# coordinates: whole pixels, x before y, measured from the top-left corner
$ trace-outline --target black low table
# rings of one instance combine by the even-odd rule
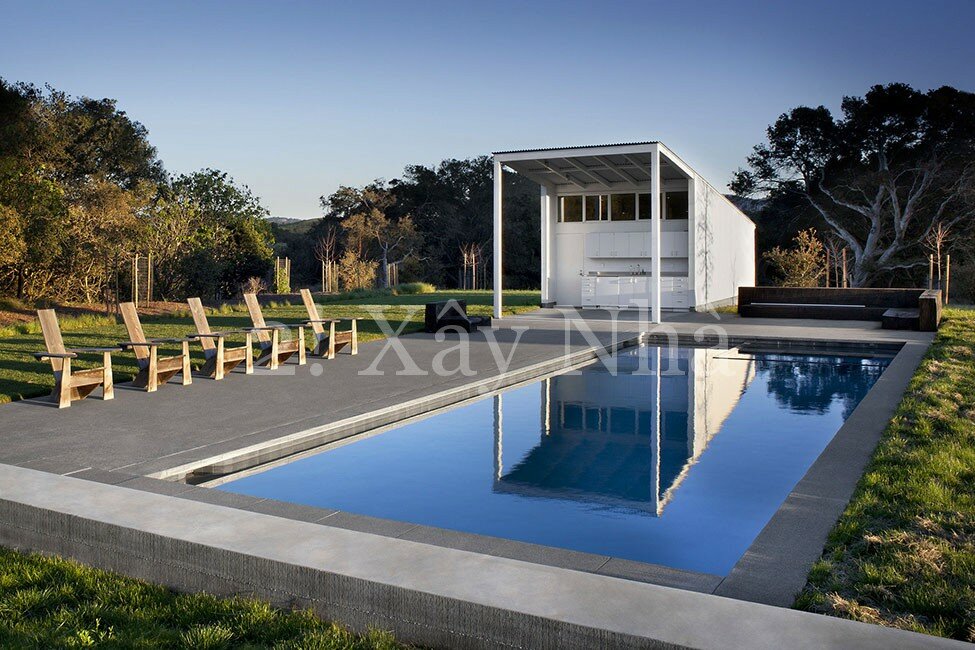
[[[490,326],[492,319],[483,317],[468,317],[466,309],[466,300],[449,300],[425,304],[425,332],[434,333],[447,329],[461,329],[468,333],[476,331],[479,326]]]

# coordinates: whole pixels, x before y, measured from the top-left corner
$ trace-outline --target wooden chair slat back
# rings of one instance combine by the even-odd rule
[[[47,351],[53,354],[64,354],[66,351],[61,334],[55,311],[52,309],[38,309],[37,313],[40,323]],[[56,374],[61,372],[63,367],[63,359],[57,358],[50,358],[52,369]]]
[[[261,307],[256,294],[250,293],[245,293],[244,296],[245,303],[247,307],[254,327],[265,327],[266,323],[264,319]],[[270,333],[265,330],[254,332],[258,340],[263,343],[270,342],[271,338]]]
[[[201,299],[196,297],[188,298],[187,301],[197,332],[201,334],[210,334],[211,331]],[[213,338],[203,337],[200,341],[206,357],[208,358],[216,353],[216,344]]]
[[[320,319],[320,317],[317,306],[314,302],[313,297],[309,289],[305,288],[300,290],[304,305],[308,314],[309,320],[315,320]],[[316,335],[324,335],[325,333],[323,323],[318,322],[314,322],[310,324]]]
[[[147,342],[136,307],[133,302],[122,302],[119,306],[126,327],[129,340],[133,342]],[[150,353],[147,347],[136,346],[132,348],[140,368],[145,368],[148,364]]]

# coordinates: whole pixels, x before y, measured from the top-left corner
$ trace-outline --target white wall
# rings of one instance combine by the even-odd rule
[[[694,249],[690,282],[694,285],[695,294],[693,304],[699,308],[736,299],[739,286],[753,286],[755,282],[755,224],[743,214],[724,196],[696,174],[693,183],[693,204],[691,208]]]

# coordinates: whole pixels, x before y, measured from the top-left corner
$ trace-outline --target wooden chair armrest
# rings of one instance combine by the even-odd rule
[[[210,333],[192,333],[188,334],[186,338],[190,340],[193,340],[201,338],[224,338],[233,332],[212,332]]]
[[[270,326],[256,327],[242,328],[241,331],[244,332],[273,331],[272,330],[288,329],[284,326],[277,325],[279,326]]]
[[[310,319],[302,322],[303,324],[322,323],[340,322],[344,319]]]
[[[157,341],[149,341],[141,342],[127,341],[125,342],[120,342],[119,345],[123,350],[128,348],[141,347],[157,347],[161,344]]]
[[[32,354],[36,359],[40,360],[52,358],[58,358],[62,359],[69,358],[77,358],[78,355],[72,352],[60,353],[41,352],[37,352]]]
[[[193,341],[194,339],[187,337],[180,338],[158,338],[150,339],[151,342],[156,344],[167,343],[180,343],[184,342]]]

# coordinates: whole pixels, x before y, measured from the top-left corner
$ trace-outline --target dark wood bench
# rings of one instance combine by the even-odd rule
[[[738,313],[744,317],[787,318],[835,320],[865,320],[880,321],[885,328],[904,329],[908,328],[935,331],[940,320],[940,292],[920,289],[829,288],[757,287],[739,287]]]
[[[425,304],[425,331],[429,333],[435,333],[448,328],[459,328],[469,333],[476,330],[480,326],[490,326],[491,318],[477,317],[468,317],[466,309],[466,300],[449,300]]]

